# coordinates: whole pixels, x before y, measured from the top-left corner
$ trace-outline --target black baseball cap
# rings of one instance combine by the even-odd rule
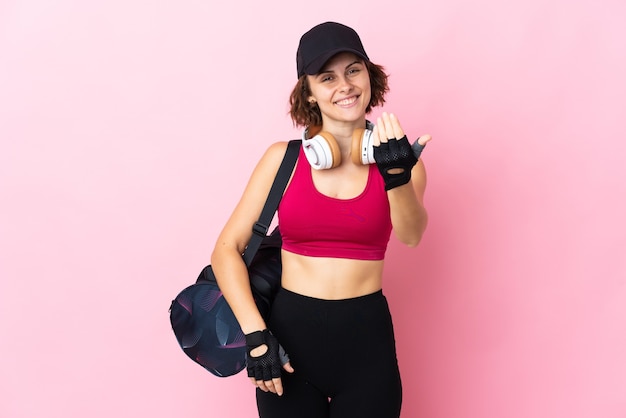
[[[296,55],[298,79],[305,74],[312,75],[319,73],[323,66],[331,57],[340,52],[351,52],[364,59],[369,60],[359,36],[354,29],[339,23],[333,22],[325,22],[314,27],[307,32],[301,37]]]

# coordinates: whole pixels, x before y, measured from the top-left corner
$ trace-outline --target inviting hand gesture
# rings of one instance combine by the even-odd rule
[[[405,135],[403,130],[397,117],[392,113],[383,112],[381,116],[377,118],[377,121],[373,131],[373,135],[374,145],[379,145],[383,142],[388,142],[389,140],[400,139]],[[420,145],[425,146],[427,142],[432,139],[430,135],[426,134],[419,137],[417,141]]]
[[[384,112],[378,119],[373,131],[374,149],[374,159],[385,182],[385,190],[390,190],[394,188],[408,183],[411,178],[411,170],[417,162],[422,151],[426,143],[431,139],[430,135],[425,135],[419,138],[416,144],[411,146],[400,125],[399,121],[395,115]]]

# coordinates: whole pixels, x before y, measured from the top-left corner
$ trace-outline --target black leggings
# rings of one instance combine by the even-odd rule
[[[305,296],[281,288],[273,304],[269,327],[290,356],[295,371],[292,375],[284,371],[282,375],[284,393],[281,397],[257,389],[257,404],[260,418],[396,418],[400,416],[402,390],[396,355],[392,322],[386,298],[381,291],[365,296],[341,300],[323,300]]]

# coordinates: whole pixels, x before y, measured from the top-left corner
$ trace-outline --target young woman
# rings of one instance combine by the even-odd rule
[[[419,243],[428,221],[423,202],[427,174],[418,154],[431,136],[422,136],[416,145],[410,145],[396,116],[383,112],[374,125],[365,119],[373,107],[382,105],[388,88],[387,77],[382,67],[370,62],[356,31],[331,21],[316,26],[302,36],[297,53],[298,81],[291,95],[291,115],[295,124],[304,127],[303,142],[296,167],[279,207],[278,218],[283,239],[282,262],[283,266],[282,287],[273,304],[267,324],[256,309],[242,256],[286,149],[286,141],[271,145],[258,163],[238,205],[219,236],[211,261],[221,289],[245,333],[248,350],[248,375],[257,389],[257,404],[261,418],[368,418],[398,418],[400,413],[402,392],[390,311],[381,289],[384,257],[392,229],[400,241],[413,248]],[[279,343],[292,359],[281,366]]]

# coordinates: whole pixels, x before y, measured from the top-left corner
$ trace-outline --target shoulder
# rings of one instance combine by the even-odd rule
[[[288,147],[289,141],[282,141],[280,142],[276,142],[270,145],[266,150],[260,160],[258,166],[260,168],[264,171],[277,172],[280,165],[284,157]]]
[[[288,143],[287,141],[282,141],[280,142],[276,142],[270,145],[265,151],[256,166],[253,174],[253,178],[268,178],[272,179],[277,173],[284,156],[287,149]]]
[[[263,156],[263,159],[269,159],[273,161],[281,161],[287,149],[288,145],[288,141],[279,141],[281,142],[276,142],[270,145],[266,150]]]

